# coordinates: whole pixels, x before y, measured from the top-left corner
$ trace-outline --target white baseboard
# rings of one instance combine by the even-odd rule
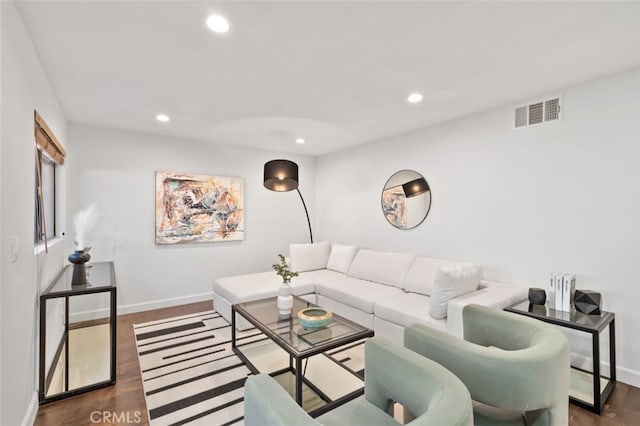
[[[37,391],[34,391],[31,398],[27,411],[21,423],[22,426],[30,426],[34,425],[39,405],[38,400],[38,395]]]
[[[157,309],[180,305],[205,301],[213,301],[213,291],[203,293],[172,298],[134,304],[119,306],[118,309],[118,315],[119,315]]]
[[[640,387],[640,372],[618,365],[616,365],[616,380],[636,387]],[[592,358],[578,357],[572,353],[571,361],[571,365],[587,371],[591,371],[592,363]],[[610,366],[609,362],[603,361],[601,363],[601,374],[609,377],[610,370]]]
[[[640,372],[623,367],[617,366],[616,370],[617,374],[617,381],[619,381],[636,387],[640,387]]]
[[[178,297],[134,304],[118,306],[116,314],[120,315],[157,309],[203,301],[213,300],[213,292],[207,292],[198,294]],[[70,314],[70,322],[78,322],[104,318],[109,316],[109,308],[103,308],[101,309],[85,311]]]

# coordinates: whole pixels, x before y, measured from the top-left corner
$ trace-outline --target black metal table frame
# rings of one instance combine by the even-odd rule
[[[116,352],[117,316],[116,312],[117,294],[116,285],[91,288],[83,288],[49,294],[49,292],[63,275],[66,269],[74,265],[66,265],[40,297],[39,372],[39,403],[44,404],[115,384],[116,380]],[[110,292],[110,347],[111,351],[110,366],[110,379],[70,390],[68,389],[69,383],[69,298],[74,296],[100,293]],[[65,316],[63,337],[65,356],[65,391],[47,398],[46,394],[47,378],[45,374],[46,330],[46,300],[64,297],[65,301]],[[115,270],[111,266],[111,280],[115,284]]]
[[[580,399],[570,395],[569,399],[575,405],[579,406],[595,413],[600,414],[605,403],[616,384],[616,365],[615,342],[615,314],[609,312],[609,319],[596,328],[586,326],[569,321],[556,319],[525,311],[520,309],[516,309],[512,306],[504,309],[506,311],[526,316],[556,325],[592,334],[593,373],[577,367],[570,367],[576,370],[583,371],[593,375],[593,395],[594,403],[590,404]],[[607,326],[609,330],[609,353],[610,377],[605,377],[608,381],[604,389],[601,389],[600,354],[600,334]]]
[[[246,364],[253,374],[260,373],[236,345],[236,313],[238,313],[263,333],[281,348],[289,354],[289,367],[268,374],[273,377],[288,372],[295,373],[295,399],[297,404],[302,407],[302,386],[303,382],[317,394],[326,404],[319,408],[308,413],[314,418],[365,393],[364,387],[334,400],[332,400],[308,380],[304,376],[302,364],[303,360],[315,355],[320,354],[374,335],[373,330],[368,329],[364,331],[338,339],[329,343],[300,352],[279,337],[271,330],[237,304],[232,304],[232,310],[231,339],[232,351]],[[340,364],[339,365],[352,374],[353,372]],[[307,306],[313,306],[309,301]],[[295,321],[292,317],[288,321]]]

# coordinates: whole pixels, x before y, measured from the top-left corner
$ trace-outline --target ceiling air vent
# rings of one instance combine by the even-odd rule
[[[549,122],[561,120],[561,99],[559,96],[549,99],[532,102],[515,108],[514,123],[514,128],[528,127],[529,126],[543,124]]]

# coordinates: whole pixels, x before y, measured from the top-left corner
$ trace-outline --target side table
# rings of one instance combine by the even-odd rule
[[[527,301],[503,309],[506,311],[526,316],[559,326],[581,331],[591,334],[593,362],[593,371],[589,372],[573,366],[571,368],[571,378],[570,401],[575,404],[600,415],[603,406],[616,384],[615,333],[615,317],[614,313],[604,311],[599,315],[587,315],[573,309],[569,312],[557,311],[546,306],[532,305]],[[609,334],[610,377],[606,377],[601,374],[600,363],[600,333],[608,327]],[[592,383],[592,389],[586,393],[579,393],[578,383],[586,381]]]
[[[98,262],[85,265],[87,269],[88,284],[71,286],[73,265],[67,265],[63,269],[40,296],[39,394],[39,403],[50,402],[102,387],[114,384],[116,379],[116,284],[114,262]]]

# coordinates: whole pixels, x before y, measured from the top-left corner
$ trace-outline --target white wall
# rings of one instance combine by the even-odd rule
[[[577,273],[577,287],[602,291],[605,309],[616,313],[618,367],[619,378],[640,386],[640,316],[638,306],[640,298],[640,208],[640,70],[636,69],[564,90],[564,120],[558,123],[516,130],[512,129],[513,106],[504,107],[320,158],[317,163],[316,194],[318,233],[320,239],[353,243],[367,247],[472,261],[483,265],[485,278],[525,285],[544,285],[550,272],[561,271]],[[424,175],[432,189],[432,208],[425,222],[414,230],[400,231],[386,222],[380,210],[380,193],[388,177],[400,169],[413,169]]]
[[[37,372],[37,296],[59,270],[62,265],[63,243],[50,247],[49,254],[34,255],[33,242],[34,206],[34,109],[40,113],[64,145],[66,138],[66,120],[40,64],[34,48],[21,20],[12,2],[1,2],[2,12],[1,39],[2,43],[1,94],[0,101],[2,105],[0,133],[2,139],[0,224],[2,240],[2,250],[0,260],[2,275],[0,290],[2,353],[0,396],[2,402],[1,425],[15,425],[31,422],[37,410],[36,390]],[[11,263],[9,257],[9,237],[17,237],[19,241],[19,254],[17,263]],[[60,208],[64,210],[64,194],[58,198]],[[64,228],[64,219],[58,223],[60,231]]]
[[[0,299],[0,383],[3,383],[3,374],[1,366],[3,365],[2,358],[3,345],[2,324],[2,304]],[[3,52],[1,39],[3,24],[2,25],[3,7],[0,2],[0,94],[2,94],[2,50]],[[4,257],[4,251],[5,239],[2,223],[2,208],[0,208],[0,263]],[[2,157],[3,159],[2,149],[3,143],[2,132],[0,131],[0,199],[4,203],[4,198],[2,196],[3,192],[2,179]],[[3,408],[2,393],[0,388],[0,421],[2,418]],[[0,130],[2,128],[2,96],[0,95]],[[0,271],[0,288],[3,288],[3,275]]]
[[[69,192],[68,222],[79,209],[96,202],[101,213],[97,228],[90,239],[92,260],[114,260],[116,266],[118,281],[118,302],[121,313],[195,301],[212,299],[212,285],[215,277],[266,270],[277,260],[276,253],[287,253],[289,242],[308,242],[308,230],[303,208],[296,192],[281,193],[271,192],[262,186],[263,164],[268,160],[285,157],[297,162],[300,168],[300,189],[302,194],[314,194],[315,159],[247,149],[239,149],[193,141],[80,125],[70,125],[69,158],[74,160],[68,170]],[[155,245],[155,170],[243,177],[245,190],[245,240],[237,242],[197,243],[166,246]],[[313,199],[310,195],[308,208],[313,219]]]

